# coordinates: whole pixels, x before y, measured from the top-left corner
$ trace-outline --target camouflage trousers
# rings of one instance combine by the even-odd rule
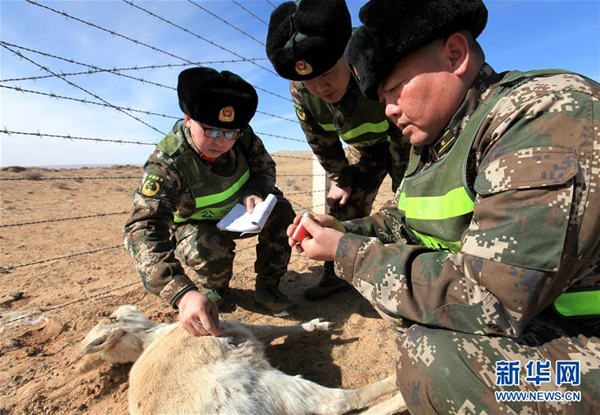
[[[600,414],[600,339],[592,336],[587,337],[577,331],[546,319],[536,318],[519,339],[513,339],[496,336],[473,335],[447,330],[414,325],[397,339],[398,353],[396,360],[398,385],[411,414],[539,414]],[[559,391],[563,394],[567,391],[581,391],[581,402],[535,402],[531,401],[497,402],[495,391]],[[580,385],[563,384],[556,386],[556,360],[579,360],[581,370]],[[503,361],[518,361],[520,369],[518,386],[496,386],[496,362]],[[551,381],[537,384],[529,376],[542,373],[531,371],[528,375],[527,362],[550,360],[549,370]],[[532,364],[530,369],[534,370],[536,366]]]
[[[221,289],[226,289],[233,275],[233,264],[235,257],[236,240],[256,236],[255,234],[247,234],[242,237],[240,233],[218,230],[216,223],[192,222],[178,226],[174,232],[177,246],[176,255],[181,262],[187,264],[197,275],[197,284],[206,288]],[[256,260],[253,266],[258,278],[276,285],[282,276],[286,273],[291,254],[291,248],[288,243],[286,232],[287,227],[292,223],[295,215],[290,203],[285,198],[278,198],[277,202],[263,229],[258,235],[258,243],[256,247]]]

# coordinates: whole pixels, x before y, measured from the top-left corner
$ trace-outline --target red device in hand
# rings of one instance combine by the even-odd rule
[[[301,220],[300,222],[294,231],[291,237],[292,239],[298,243],[302,242],[302,241],[310,236],[307,231],[303,225]],[[303,215],[303,219],[305,217],[315,220],[315,218],[311,213],[307,212],[306,211]]]

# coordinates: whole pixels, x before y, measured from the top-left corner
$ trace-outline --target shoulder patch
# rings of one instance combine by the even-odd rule
[[[141,194],[148,197],[154,197],[158,195],[162,190],[164,186],[165,182],[165,177],[163,176],[152,173],[146,173],[140,190]]]
[[[298,117],[301,121],[305,121],[306,119],[306,114],[304,110],[304,109],[299,106],[297,107],[296,108],[296,113]]]

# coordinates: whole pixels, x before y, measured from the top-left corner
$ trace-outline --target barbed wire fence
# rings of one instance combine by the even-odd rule
[[[122,0],[130,7],[222,51],[236,59],[195,61],[113,30],[65,11],[60,11],[50,6],[34,0],[25,0],[28,4],[65,19],[82,24],[93,30],[103,32],[131,43],[137,47],[148,49],[159,55],[166,56],[179,62],[116,67],[112,68],[83,61],[57,53],[41,50],[33,45],[23,45],[0,39],[0,47],[44,74],[0,79],[0,88],[24,94],[45,97],[51,100],[60,100],[112,109],[146,126],[161,136],[166,135],[159,128],[133,114],[177,120],[179,116],[117,104],[102,97],[99,93],[76,83],[72,79],[100,74],[108,74],[149,86],[176,91],[174,86],[150,80],[147,75],[135,76],[130,73],[197,66],[248,63],[266,72],[271,76],[276,76],[275,72],[260,63],[266,61],[265,57],[247,57],[164,17],[132,1]],[[121,138],[88,137],[75,134],[32,131],[22,131],[3,126],[0,135],[5,139],[20,137],[29,137],[43,139],[61,139],[65,141],[88,141],[107,144],[155,146],[157,141],[151,142]],[[1,264],[0,274],[7,275],[17,270],[122,249],[124,245],[118,244],[73,252],[16,264]],[[105,212],[65,217],[49,217],[42,219],[0,224],[4,233],[16,228],[69,222],[77,223],[87,220],[96,220],[126,215],[130,212],[124,209],[114,212]],[[130,180],[141,181],[141,176],[67,176],[63,175],[27,177],[3,172],[0,181],[9,182],[87,181]],[[47,90],[31,89],[17,85],[26,82],[44,82],[48,80],[58,80],[85,94],[84,98],[64,95]],[[137,281],[126,284],[80,299],[41,308],[41,312],[55,311],[92,299],[99,299],[141,284]],[[264,47],[264,42],[196,1],[187,0],[193,7],[211,16],[229,28]],[[51,60],[86,68],[78,71],[65,71],[53,68],[32,58],[33,54]],[[312,161],[312,157],[306,157],[274,153],[273,157],[280,162]],[[257,90],[286,101],[288,110],[293,108],[290,97],[255,84]],[[306,144],[305,140],[262,131],[255,131],[260,136],[298,142]],[[258,109],[257,113],[275,119],[298,124],[296,119],[264,111]],[[266,21],[241,3],[232,0],[233,4],[266,26]],[[312,195],[326,190],[300,191],[286,191],[286,196]],[[277,178],[293,178],[323,176],[307,174],[280,174]],[[312,210],[297,200],[289,199],[296,209]],[[240,252],[256,247],[251,245],[235,251]],[[275,9],[275,4],[267,0],[268,5]],[[16,318],[9,322],[15,322],[22,318]]]

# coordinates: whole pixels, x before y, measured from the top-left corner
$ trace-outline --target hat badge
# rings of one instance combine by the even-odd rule
[[[358,79],[359,81],[360,77],[357,70],[355,66],[352,66],[352,68],[356,77],[356,79]]]
[[[305,61],[301,60],[296,62],[295,67],[296,72],[300,75],[308,75],[312,73],[313,69],[311,65]]]
[[[233,107],[229,106],[228,106],[221,109],[218,116],[219,121],[224,122],[230,122],[234,121],[235,115],[235,113]]]

